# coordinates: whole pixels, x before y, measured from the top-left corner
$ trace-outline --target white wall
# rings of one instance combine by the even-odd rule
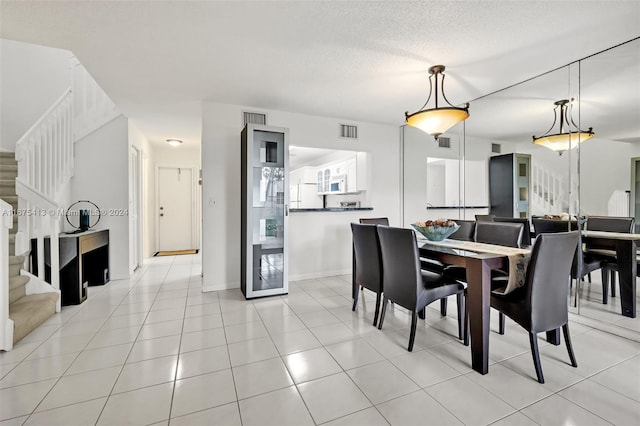
[[[71,192],[73,200],[88,200],[93,202],[102,210],[110,211],[127,210],[129,206],[128,134],[129,130],[127,117],[120,116],[82,139],[75,143],[75,175],[72,179]],[[121,279],[129,277],[129,220],[128,215],[107,214],[102,216],[95,229],[109,229],[110,245],[109,253],[110,257],[110,275],[112,279]]]
[[[0,151],[14,151],[16,143],[26,132],[71,85],[71,73],[70,62],[73,55],[69,51],[24,43],[4,39],[0,39]]]
[[[290,279],[306,277],[316,277],[348,272],[351,268],[351,240],[349,223],[361,217],[387,216],[393,224],[399,224],[399,134],[397,126],[359,123],[359,140],[346,140],[338,137],[339,123],[344,121],[335,118],[319,117],[272,110],[262,110],[268,113],[269,125],[290,128],[290,141],[292,145],[334,149],[364,151],[369,153],[371,169],[369,183],[371,194],[367,196],[374,210],[349,213],[294,213],[290,215],[289,251]],[[239,287],[240,273],[240,139],[242,110],[257,110],[234,105],[205,102],[203,106],[202,166],[203,172],[203,287],[205,291]]]
[[[640,144],[627,143],[614,141],[600,140],[595,138],[582,144],[580,148],[581,175],[580,206],[583,212],[592,215],[608,215],[608,201],[615,190],[630,190],[631,172],[631,158],[640,156]]]

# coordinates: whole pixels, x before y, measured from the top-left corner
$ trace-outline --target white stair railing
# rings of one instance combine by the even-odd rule
[[[44,237],[48,234],[51,238],[50,250],[51,284],[54,289],[59,289],[59,268],[58,235],[60,231],[61,207],[58,202],[62,193],[73,175],[74,163],[73,144],[74,140],[73,127],[74,112],[73,97],[69,88],[25,134],[16,144],[16,159],[18,163],[18,175],[16,179],[16,193],[18,197],[18,230],[15,241],[15,251],[18,256],[29,252],[31,239],[35,239],[36,243],[35,249],[38,255],[38,276],[44,281],[45,277],[44,258]]]
[[[630,212],[629,206],[630,200],[630,194],[624,190],[615,190],[611,196],[608,202],[608,215],[613,216],[624,217],[629,216]]]
[[[75,110],[74,123],[74,128],[75,140],[79,140],[93,131],[117,117],[120,113],[115,104],[78,60],[74,58],[72,61],[72,89],[74,96],[74,106]]]
[[[0,294],[0,350],[10,350],[13,346],[13,334],[14,326],[13,322],[9,317],[9,231],[13,226],[13,210],[12,206],[0,199]]]

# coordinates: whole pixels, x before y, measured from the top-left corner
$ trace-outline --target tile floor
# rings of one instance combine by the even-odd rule
[[[103,287],[91,287],[88,300],[83,305],[66,307],[14,347],[13,351],[0,353],[0,425],[235,425],[303,425],[307,424],[354,425],[433,425],[638,424],[640,417],[640,344],[574,323],[571,327],[579,368],[570,368],[565,347],[541,343],[542,361],[547,383],[537,384],[526,333],[508,321],[506,335],[498,336],[492,323],[490,373],[484,377],[471,370],[469,349],[456,340],[456,318],[440,318],[437,303],[427,311],[427,324],[420,324],[413,353],[407,353],[409,317],[401,308],[390,309],[382,331],[371,327],[372,294],[364,294],[364,305],[352,313],[349,276],[292,282],[289,295],[245,302],[239,290],[202,294],[199,255],[155,258],[147,262],[131,280],[114,281]]]

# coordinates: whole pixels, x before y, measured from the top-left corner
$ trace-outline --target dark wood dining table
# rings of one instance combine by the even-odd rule
[[[422,240],[418,240],[420,256],[438,260],[446,264],[465,267],[467,276],[467,303],[470,325],[470,340],[472,360],[472,368],[482,374],[487,374],[489,365],[490,302],[491,284],[491,271],[495,269],[504,268],[508,265],[508,259],[506,255],[484,253],[444,247]]]
[[[637,287],[636,283],[637,271],[637,245],[640,240],[640,234],[619,233],[600,231],[590,231],[586,230],[582,232],[582,239],[586,242],[601,242],[614,243],[615,247],[615,261],[618,266],[618,272],[620,288],[620,294],[622,315],[631,318],[636,318],[636,303]]]

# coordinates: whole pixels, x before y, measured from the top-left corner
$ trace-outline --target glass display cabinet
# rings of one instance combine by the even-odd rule
[[[247,299],[288,293],[288,255],[287,250],[288,230],[289,178],[288,155],[288,129],[247,123],[241,134],[242,145],[241,150],[242,172],[241,183],[241,290]]]

